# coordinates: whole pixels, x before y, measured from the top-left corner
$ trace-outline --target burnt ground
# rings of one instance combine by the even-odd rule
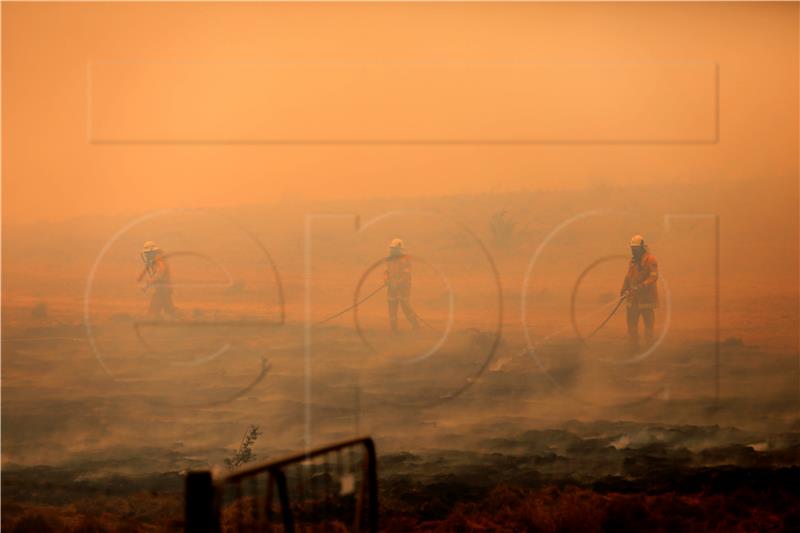
[[[748,445],[727,443],[692,451],[697,442],[744,440],[755,435],[716,426],[675,426],[603,421],[590,423],[570,422],[561,429],[525,431],[505,438],[487,438],[482,444],[493,452],[441,449],[383,454],[379,459],[382,529],[389,531],[687,531],[792,531],[800,528],[800,467],[796,466],[800,452],[800,432],[763,435],[764,441]],[[179,470],[136,476],[119,474],[105,475],[101,472],[118,469],[125,459],[77,462],[59,467],[6,465],[3,472],[2,526],[8,531],[51,531],[98,532],[179,530],[181,526],[183,473]],[[124,457],[152,457],[166,452],[156,449],[129,450]],[[174,453],[162,460],[191,467],[193,459]]]

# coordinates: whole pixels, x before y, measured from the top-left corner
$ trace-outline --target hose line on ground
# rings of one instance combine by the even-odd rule
[[[382,289],[386,287],[386,283],[384,283],[364,297],[350,306],[320,321],[313,323],[313,325],[320,325],[330,321],[342,315],[358,306],[365,302],[380,291]]]
[[[628,293],[619,298],[614,307],[607,317],[590,333],[582,339],[584,341],[589,340],[607,324],[616,313],[628,296]]]

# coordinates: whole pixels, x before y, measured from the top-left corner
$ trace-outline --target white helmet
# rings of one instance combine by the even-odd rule
[[[404,243],[402,239],[398,238],[395,238],[390,242],[389,247],[393,249],[400,249],[400,250],[404,249]]]
[[[151,252],[157,250],[159,250],[159,248],[154,241],[146,241],[143,246],[143,251],[146,252]]]
[[[644,237],[638,234],[633,236],[630,240],[630,247],[646,247]]]

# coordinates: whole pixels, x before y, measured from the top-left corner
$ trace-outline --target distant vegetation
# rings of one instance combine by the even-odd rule
[[[510,215],[507,211],[503,210],[494,213],[491,217],[489,223],[490,234],[494,246],[501,249],[508,248],[515,244],[519,239],[522,233],[520,226],[516,218]]]
[[[46,319],[48,316],[48,307],[46,302],[38,302],[33,308],[31,312],[31,316],[35,319]]]

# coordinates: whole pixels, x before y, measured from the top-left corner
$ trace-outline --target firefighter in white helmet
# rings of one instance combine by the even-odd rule
[[[658,265],[656,257],[650,252],[643,237],[637,234],[632,237],[629,244],[632,256],[621,290],[621,296],[626,296],[627,310],[627,325],[629,341],[633,346],[638,346],[638,324],[640,316],[644,324],[645,336],[647,343],[652,343],[654,336],[655,310],[658,306]]]
[[[143,292],[152,287],[153,291],[150,303],[148,314],[155,318],[159,318],[162,312],[173,318],[178,314],[172,298],[172,286],[169,266],[164,253],[153,241],[146,241],[143,246],[141,257],[144,263],[144,269],[138,277],[137,282],[141,282],[147,276],[147,280],[142,287]]]
[[[397,315],[398,307],[402,308],[404,314],[414,330],[420,329],[417,317],[409,302],[411,286],[411,258],[406,254],[403,241],[399,238],[394,238],[389,245],[389,254],[386,259],[385,280],[387,287],[389,319],[393,334],[398,332]]]

